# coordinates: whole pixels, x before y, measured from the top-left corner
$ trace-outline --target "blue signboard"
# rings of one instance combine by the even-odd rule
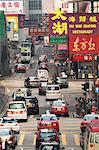
[[[97,86],[96,91],[96,93],[99,93],[99,88]]]
[[[7,33],[8,32],[10,31],[10,27],[8,25],[6,28]]]

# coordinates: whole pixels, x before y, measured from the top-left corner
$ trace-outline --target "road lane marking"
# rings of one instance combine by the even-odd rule
[[[36,145],[36,134],[34,134],[33,146],[34,145]]]
[[[23,145],[24,139],[25,138],[25,134],[23,133],[21,133],[19,137],[18,145]]]
[[[76,134],[74,134],[74,137],[75,145],[79,146],[80,144],[79,140],[79,136]]]
[[[67,145],[66,136],[66,134],[62,134],[61,136],[62,142],[63,145]]]
[[[10,90],[7,86],[6,89],[7,93],[10,93]]]

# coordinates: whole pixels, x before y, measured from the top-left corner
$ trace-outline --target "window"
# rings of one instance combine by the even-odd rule
[[[21,109],[25,108],[24,105],[25,104],[19,103],[13,103],[15,104],[10,104],[9,107],[9,109]]]
[[[29,1],[29,10],[38,10],[38,1],[36,0],[32,1]]]

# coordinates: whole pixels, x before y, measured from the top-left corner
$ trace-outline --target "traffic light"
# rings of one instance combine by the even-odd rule
[[[89,82],[85,82],[87,83],[82,84],[82,90],[86,91],[89,90]]]

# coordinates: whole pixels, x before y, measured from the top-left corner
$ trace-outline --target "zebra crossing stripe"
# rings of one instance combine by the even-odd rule
[[[25,138],[25,134],[23,133],[21,133],[19,137],[18,145],[23,145],[24,139]]]
[[[62,142],[63,145],[67,145],[66,136],[66,134],[62,134],[61,136]]]
[[[33,146],[34,145],[36,145],[36,134],[34,134]]]
[[[77,134],[74,134],[74,139],[75,145],[79,146],[80,145],[79,138]]]

